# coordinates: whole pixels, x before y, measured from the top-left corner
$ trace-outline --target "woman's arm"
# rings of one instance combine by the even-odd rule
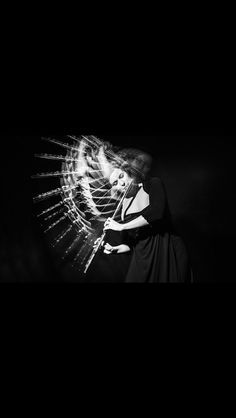
[[[140,216],[135,219],[129,222],[122,224],[115,221],[112,218],[108,218],[105,223],[104,226],[104,231],[111,229],[112,230],[118,231],[122,231],[130,229],[132,229],[144,226],[149,225],[149,224],[143,216]]]
[[[128,245],[124,244],[123,244],[116,246],[111,246],[110,244],[106,243],[104,247],[104,252],[105,254],[109,254],[116,253],[116,254],[125,253],[130,251],[130,247]]]
[[[128,230],[145,226],[150,225],[147,221],[143,216],[140,216],[135,219],[129,222],[125,223],[121,225],[122,229],[120,230]]]
[[[143,227],[143,226],[152,225],[152,223],[157,221],[161,221],[163,218],[166,202],[166,198],[164,189],[161,181],[157,178],[153,178],[150,187],[149,192],[149,196],[150,204],[146,208],[142,210],[139,216],[135,219],[129,222],[122,224],[119,223],[110,218],[108,218],[104,225],[104,230],[111,229],[117,231],[121,231],[126,230]]]

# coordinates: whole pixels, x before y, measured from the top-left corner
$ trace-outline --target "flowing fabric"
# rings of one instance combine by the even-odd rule
[[[150,204],[143,210],[137,213],[125,215],[124,222],[126,223],[142,215],[147,221],[149,225],[143,227],[125,231],[124,236],[124,242],[131,246],[132,256],[125,281],[129,283],[180,283],[192,281],[192,275],[187,252],[184,242],[175,232],[172,223],[166,196],[165,190],[161,181],[159,178],[151,178],[142,185],[149,197]]]

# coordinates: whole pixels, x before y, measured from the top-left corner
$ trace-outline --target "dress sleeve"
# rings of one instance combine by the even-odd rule
[[[128,231],[122,231],[122,244],[128,245],[131,250],[134,246],[134,238],[131,233],[130,235]]]
[[[148,193],[149,195],[149,202],[150,200],[149,206],[148,206],[140,212],[140,216],[141,214],[146,220],[149,224],[152,224],[153,222],[162,220],[165,211],[166,201],[166,197],[165,193],[164,188],[160,179],[158,178],[151,178],[150,181]]]

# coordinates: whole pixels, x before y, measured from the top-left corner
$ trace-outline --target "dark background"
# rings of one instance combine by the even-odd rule
[[[233,273],[235,229],[234,224],[235,208],[233,198],[235,188],[233,180],[234,168],[234,131],[214,130],[163,131],[143,129],[139,135],[138,130],[125,132],[93,130],[89,132],[78,129],[49,130],[26,129],[22,128],[13,130],[7,129],[1,133],[2,157],[1,205],[2,209],[1,222],[1,251],[0,274],[2,282],[52,282],[81,282],[81,276],[75,271],[70,269],[68,262],[61,262],[61,252],[50,247],[50,241],[45,235],[36,215],[40,211],[31,199],[37,194],[54,188],[53,180],[31,179],[31,175],[44,171],[43,160],[34,159],[34,153],[49,152],[63,154],[64,150],[54,145],[49,149],[47,144],[41,140],[41,136],[53,136],[63,140],[67,133],[76,135],[91,133],[120,146],[133,146],[148,152],[153,156],[152,174],[161,177],[165,185],[175,226],[185,242],[188,249],[196,283],[221,282],[232,282],[236,280]],[[92,281],[118,282],[123,280],[114,274],[110,275],[112,268],[111,264],[101,263],[102,257]],[[60,167],[59,162],[50,162],[53,171]]]
[[[133,19],[133,13],[128,18],[125,26],[123,16],[116,27],[109,18],[111,29],[104,25],[104,36],[99,37],[103,25],[96,15],[98,26],[93,33],[93,24],[81,29],[81,20],[74,25],[69,22],[69,30],[65,31],[64,20],[59,30],[54,30],[52,23],[58,22],[53,14],[45,31],[42,19],[37,27],[33,18],[27,20],[27,24],[16,15],[17,24],[11,40],[8,26],[4,33],[6,56],[2,50],[2,78],[0,123],[1,135],[1,281],[63,280],[61,272],[36,219],[32,201],[35,186],[30,178],[37,168],[32,156],[35,151],[45,152],[39,137],[49,135],[60,136],[68,133],[77,135],[84,133],[110,138],[116,136],[119,143],[125,145],[145,146],[155,157],[154,173],[158,173],[165,183],[174,220],[188,247],[197,283],[234,280],[234,180],[235,99],[233,53],[231,28],[227,15],[225,28],[220,14],[219,19],[208,18],[204,11],[194,25],[193,13],[186,18],[182,13],[182,21],[174,15],[175,25],[170,24],[167,13],[164,28],[160,28],[160,20],[153,13],[153,22],[149,10],[146,29],[142,10],[141,20]]]

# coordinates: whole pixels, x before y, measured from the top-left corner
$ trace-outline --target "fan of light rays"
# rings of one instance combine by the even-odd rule
[[[119,202],[118,197],[112,195],[109,180],[110,175],[114,168],[125,163],[124,159],[117,155],[111,145],[94,136],[88,136],[67,136],[66,142],[55,138],[41,138],[44,140],[60,148],[60,152],[51,153],[35,154],[37,158],[51,161],[53,169],[49,172],[44,172],[32,175],[33,179],[51,179],[57,182],[56,186],[32,198],[38,205],[42,202],[48,206],[42,208],[36,216],[45,224],[44,232],[49,234],[53,231],[52,247],[63,246],[63,258],[69,257],[72,264],[82,271],[93,249],[95,241],[101,234],[105,220],[113,215]],[[56,163],[58,167],[54,168]]]

